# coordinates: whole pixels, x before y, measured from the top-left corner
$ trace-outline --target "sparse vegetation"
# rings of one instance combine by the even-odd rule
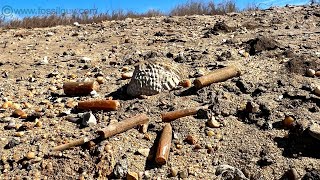
[[[245,7],[244,11],[256,11],[260,9],[258,5],[254,3],[250,3],[252,4],[248,4],[246,8]]]
[[[149,17],[167,15],[177,16],[192,15],[217,15],[217,14],[221,15],[226,13],[238,11],[235,4],[232,0],[228,0],[224,2],[216,5],[213,1],[208,2],[198,1],[190,1],[184,4],[180,4],[173,8],[170,12],[166,14],[158,10],[150,10],[144,13],[139,13],[132,11],[117,10],[110,13],[95,14],[91,15],[85,13],[79,14],[74,14],[70,16],[53,14],[48,16],[40,16],[26,17],[22,19],[14,19],[7,22],[4,18],[0,19],[0,27],[9,28],[37,28],[50,27],[60,25],[69,25],[76,21],[81,24],[98,23],[107,20],[122,20],[126,18],[134,18]]]
[[[195,14],[202,15],[214,15],[225,14],[231,12],[236,12],[237,10],[235,3],[232,1],[226,1],[223,3],[217,5],[212,1],[206,3],[199,1],[189,1],[188,3],[184,4],[177,5],[176,7],[171,10],[170,15],[176,16],[193,15],[197,15]]]

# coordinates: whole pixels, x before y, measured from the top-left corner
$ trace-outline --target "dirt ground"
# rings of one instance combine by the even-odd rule
[[[12,117],[14,108],[0,108],[0,179],[102,179],[133,178],[138,175],[140,179],[236,179],[237,173],[246,176],[237,179],[320,179],[320,139],[310,135],[310,124],[320,124],[320,96],[314,91],[320,84],[319,76],[311,76],[307,74],[308,69],[320,71],[320,6],[289,6],[252,12],[234,13],[223,16],[160,17],[136,19],[130,19],[77,26],[73,25],[39,29],[0,29],[0,105],[12,100],[15,107],[29,114],[27,119]],[[237,77],[199,89],[192,88],[182,88],[152,96],[146,99],[128,97],[125,92],[126,85],[130,80],[121,79],[123,68],[127,67],[129,72],[133,71],[135,63],[147,60],[151,58],[165,58],[185,69],[184,77],[193,80],[198,76],[231,65],[237,66],[241,71],[241,76]],[[146,113],[150,119],[148,130],[145,134],[134,128],[99,142],[92,142],[60,152],[51,152],[52,147],[85,137],[95,137],[97,130],[140,113]],[[155,149],[164,124],[161,120],[160,113],[184,108],[201,106],[209,104],[209,110],[203,111],[194,116],[184,117],[171,122],[173,130],[173,138],[167,165],[157,166],[154,160]],[[82,127],[78,120],[81,113],[74,105],[81,100],[109,98],[120,100],[121,107],[116,111],[93,111],[98,122],[95,126]],[[101,75],[105,81],[100,86],[99,97],[84,96],[78,97],[65,96],[62,87],[64,82],[74,81],[94,80]],[[213,116],[222,125],[218,128],[209,128],[206,122]],[[234,171],[220,174],[218,169],[226,165],[232,166]],[[283,121],[287,115],[294,119],[294,125],[284,126]],[[192,138],[194,142],[184,141],[188,136]],[[256,107],[255,111],[250,110],[250,106]],[[87,57],[92,60],[86,60],[82,58]]]

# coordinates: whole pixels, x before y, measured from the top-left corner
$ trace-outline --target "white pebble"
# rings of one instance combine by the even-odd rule
[[[216,128],[220,127],[220,123],[213,117],[211,118],[207,121],[208,126],[212,128]]]

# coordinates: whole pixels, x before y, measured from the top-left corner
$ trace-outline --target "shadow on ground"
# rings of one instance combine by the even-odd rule
[[[320,141],[316,140],[316,139],[309,135],[308,131],[304,130],[301,134],[298,134],[291,132],[287,138],[285,137],[283,138],[277,137],[274,139],[277,144],[278,148],[283,148],[283,152],[282,155],[286,157],[292,158],[303,157],[308,157],[320,159]]]

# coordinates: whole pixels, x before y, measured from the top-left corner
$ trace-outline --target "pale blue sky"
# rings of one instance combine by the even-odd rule
[[[0,0],[0,15],[20,17],[42,15],[48,12],[57,11],[61,12],[66,11],[68,12],[74,10],[79,11],[87,9],[96,9],[91,11],[93,12],[96,10],[100,13],[109,12],[120,9],[133,11],[138,12],[142,12],[146,11],[150,9],[158,9],[164,12],[168,12],[172,8],[178,4],[185,3],[189,0],[31,0]],[[309,2],[309,0],[256,0],[252,1],[246,0],[235,0],[236,5],[241,9],[246,7],[250,4],[256,4],[260,6],[258,7],[265,8],[271,6],[283,6],[287,4],[292,4],[296,5],[305,4]],[[223,0],[215,0],[216,4],[223,2]]]

